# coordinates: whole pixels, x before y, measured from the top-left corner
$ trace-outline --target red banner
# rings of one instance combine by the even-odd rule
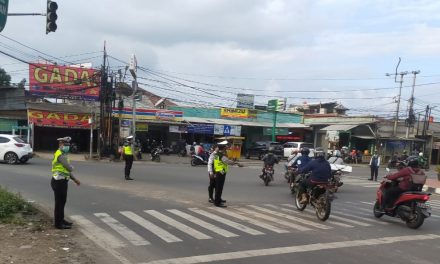
[[[29,64],[29,74],[30,94],[36,96],[58,98],[76,100],[81,100],[98,101],[100,88],[99,85],[100,82],[99,71],[94,69],[77,67],[72,67],[44,64]]]
[[[81,128],[85,129],[90,128],[89,119],[91,114],[72,113],[50,112],[48,111],[34,110],[28,109],[28,121],[33,124],[37,126],[62,127],[60,128]]]

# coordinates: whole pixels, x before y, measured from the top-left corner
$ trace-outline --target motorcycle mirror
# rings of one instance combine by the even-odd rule
[[[388,168],[385,169],[387,170],[385,171],[390,172],[390,169]]]

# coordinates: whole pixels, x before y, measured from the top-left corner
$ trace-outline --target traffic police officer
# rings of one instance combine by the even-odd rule
[[[64,219],[64,209],[67,199],[68,182],[70,178],[79,186],[81,182],[72,175],[73,168],[70,164],[68,157],[68,153],[70,149],[70,145],[71,137],[65,137],[63,138],[58,138],[59,146],[58,150],[55,152],[53,161],[52,162],[52,173],[51,186],[54,192],[55,201],[54,216],[55,227],[58,229],[71,229],[72,224]]]
[[[133,136],[129,136],[128,135],[127,140],[124,144],[122,151],[122,156],[125,160],[125,180],[132,180],[134,179],[130,177],[130,173],[132,166],[134,158],[134,152],[132,148],[132,144]]]
[[[236,164],[240,166],[242,165],[238,163],[228,159],[226,156],[226,150],[228,143],[226,140],[217,144],[218,151],[214,152],[215,154],[210,156],[210,159],[213,159],[213,172],[215,180],[215,192],[214,205],[218,207],[228,207],[224,204],[226,201],[222,199],[222,193],[225,181],[226,175],[228,171],[229,167],[228,165],[232,165]]]

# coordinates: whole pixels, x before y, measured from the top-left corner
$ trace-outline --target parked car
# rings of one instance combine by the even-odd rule
[[[310,149],[311,156],[313,156],[314,150],[313,152],[314,147],[312,143],[300,142],[287,142],[283,144],[283,156],[286,158],[288,158],[291,154],[293,150],[298,150],[298,151],[302,148],[306,147]]]
[[[19,136],[4,134],[0,134],[0,161],[3,161],[9,164],[25,163],[33,157],[33,151],[29,144],[25,143]]]
[[[264,155],[268,153],[269,148],[272,147],[274,148],[274,154],[278,156],[280,159],[283,155],[283,149],[282,144],[278,142],[266,141],[256,141],[258,142],[253,142],[251,146],[246,150],[245,155],[246,158],[249,159],[253,156],[259,158],[257,159],[262,159]]]

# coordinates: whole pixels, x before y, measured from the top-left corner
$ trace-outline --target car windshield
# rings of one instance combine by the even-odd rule
[[[310,148],[313,148],[313,144],[306,143],[308,144],[303,144],[301,145],[304,149],[304,147]]]
[[[19,143],[25,143],[25,141],[24,141],[19,137],[13,137],[14,140]]]

